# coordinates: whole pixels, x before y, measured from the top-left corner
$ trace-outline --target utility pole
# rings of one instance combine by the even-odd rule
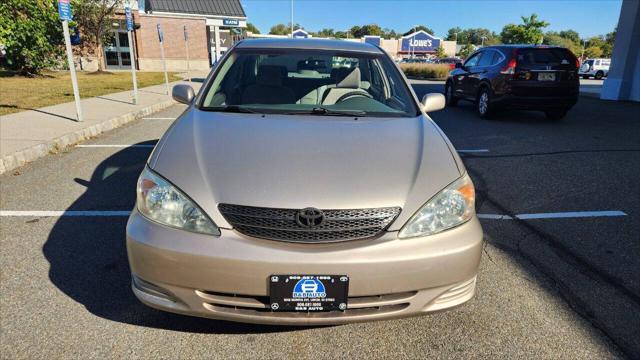
[[[184,33],[184,37],[186,54],[186,63],[187,77],[189,82],[191,82],[190,69],[189,51],[188,38],[187,28],[185,24],[183,28]]]
[[[71,45],[68,21],[72,20],[72,15],[69,0],[58,0],[58,5],[59,17],[62,21],[64,37],[68,63],[72,84],[73,91],[74,95],[77,119],[78,123],[83,121],[83,119],[80,98],[75,67]]]
[[[293,0],[291,0],[290,5],[290,19],[291,37],[293,38],[294,29],[293,14]]]
[[[133,39],[132,32],[134,29],[134,24],[130,6],[128,3],[125,9],[125,15],[127,27],[127,31],[129,46],[129,50],[131,69],[133,85],[133,103],[138,105],[138,93],[136,73],[135,64],[135,59]]]

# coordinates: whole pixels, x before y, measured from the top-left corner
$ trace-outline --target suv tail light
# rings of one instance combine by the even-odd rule
[[[517,63],[515,57],[512,57],[507,64],[500,72],[502,74],[514,74]]]

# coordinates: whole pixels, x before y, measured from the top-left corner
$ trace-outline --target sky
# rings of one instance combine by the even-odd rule
[[[444,37],[449,28],[458,26],[462,28],[475,28],[482,27],[499,33],[505,24],[521,22],[520,16],[527,16],[536,12],[540,18],[550,23],[545,31],[576,30],[584,38],[608,33],[614,29],[618,21],[622,0],[434,0],[428,1],[396,0],[293,0],[294,8],[294,23],[298,23],[310,31],[317,31],[323,28],[332,28],[336,30],[345,30],[354,25],[361,25],[375,23],[384,28],[393,29],[400,33],[406,32],[415,25],[424,25],[433,29],[436,36]],[[268,33],[271,26],[278,23],[289,24],[291,0],[241,0],[249,22],[254,23],[262,33]]]

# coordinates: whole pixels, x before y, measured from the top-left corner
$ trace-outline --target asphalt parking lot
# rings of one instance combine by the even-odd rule
[[[503,112],[492,120],[479,120],[468,103],[432,115],[460,152],[478,191],[477,213],[484,215],[482,222],[487,240],[480,271],[477,297],[462,307],[424,317],[330,327],[303,328],[269,327],[192,318],[160,312],[141,305],[132,294],[124,241],[125,213],[135,205],[135,181],[156,140],[185,107],[178,105],[87,142],[82,145],[42,159],[0,177],[0,209],[20,216],[0,216],[0,317],[2,358],[94,358],[117,357],[208,358],[342,358],[346,357],[463,358],[602,358],[640,357],[640,237],[640,187],[637,183],[640,173],[640,104],[606,102],[584,96],[563,122],[548,122],[540,112]],[[417,95],[442,90],[442,83],[413,82]],[[96,216],[60,216],[42,211],[97,211]]]

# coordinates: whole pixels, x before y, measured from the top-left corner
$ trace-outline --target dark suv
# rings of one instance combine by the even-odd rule
[[[479,117],[488,118],[497,107],[505,107],[544,111],[548,118],[558,120],[564,117],[569,109],[576,104],[579,92],[579,83],[578,74],[579,62],[573,53],[567,48],[530,45],[498,45],[483,48],[475,52],[463,64],[457,63],[455,69],[450,72],[444,88],[448,106],[455,106],[460,99],[474,101]]]

